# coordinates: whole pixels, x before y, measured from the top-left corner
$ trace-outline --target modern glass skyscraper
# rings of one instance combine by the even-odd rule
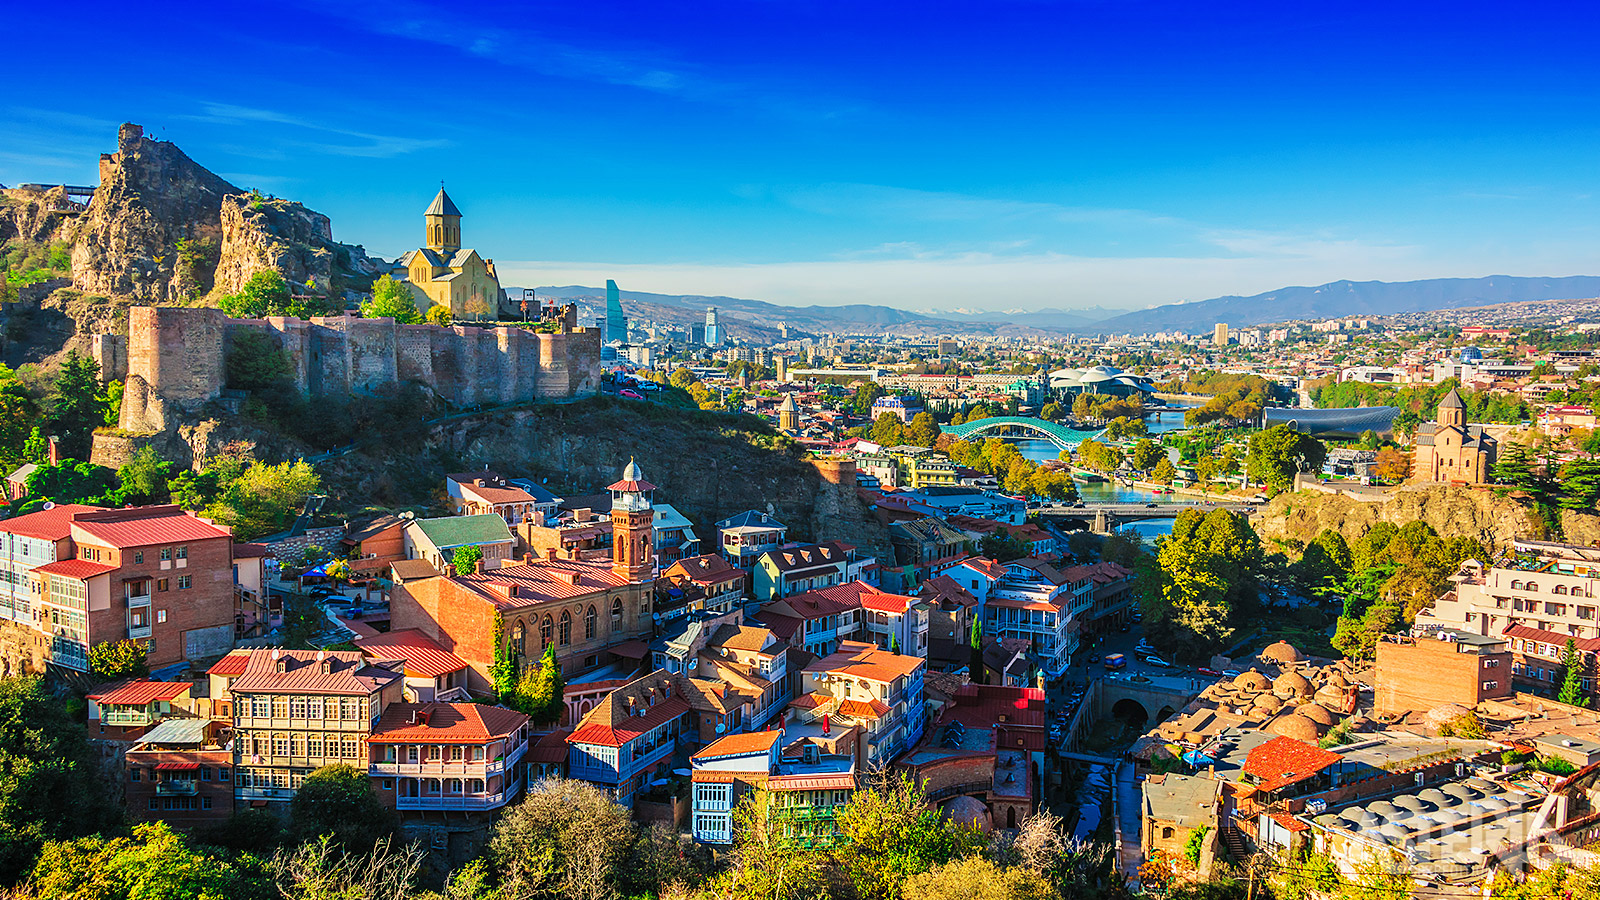
[[[627,343],[627,329],[626,320],[620,302],[620,293],[617,285],[613,279],[606,282],[606,303],[605,326],[603,338],[605,343],[616,342]]]
[[[714,306],[707,309],[705,327],[705,345],[711,347],[720,346],[723,337],[721,328],[717,321],[717,310]]]

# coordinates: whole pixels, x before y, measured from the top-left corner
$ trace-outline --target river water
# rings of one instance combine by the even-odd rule
[[[1087,503],[1119,502],[1126,503],[1170,502],[1171,497],[1161,497],[1147,490],[1127,488],[1107,482],[1085,483],[1078,481],[1078,488],[1082,500]],[[1021,454],[1026,458],[1039,462],[1059,459],[1060,450],[1050,441],[1039,438],[1014,441]],[[1182,429],[1184,425],[1182,409],[1151,413],[1145,420],[1148,433],[1155,435]],[[1137,521],[1121,526],[1118,530],[1138,533],[1148,541],[1155,537],[1171,534],[1174,519],[1162,518]]]

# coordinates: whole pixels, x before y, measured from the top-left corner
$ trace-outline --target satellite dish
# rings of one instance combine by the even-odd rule
[[[49,510],[54,508],[55,504],[51,501],[47,501],[42,504],[41,509],[44,510]]]
[[[715,727],[715,733],[720,734],[724,734],[726,726],[722,723],[718,723]]]

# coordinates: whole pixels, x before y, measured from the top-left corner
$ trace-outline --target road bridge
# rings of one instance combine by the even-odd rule
[[[1212,501],[1207,502],[1133,503],[1097,503],[1078,505],[1052,504],[1032,509],[1030,513],[1054,519],[1080,522],[1096,533],[1109,534],[1119,525],[1127,522],[1153,519],[1174,518],[1184,510],[1195,509],[1207,512],[1217,508],[1250,515],[1256,507],[1253,503],[1230,501]]]

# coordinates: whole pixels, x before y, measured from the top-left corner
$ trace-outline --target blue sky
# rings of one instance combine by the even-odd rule
[[[31,4],[7,12],[12,33],[42,36],[10,44],[0,116],[0,182],[94,180],[97,154],[114,150],[116,123],[134,120],[236,183],[300,200],[332,217],[336,236],[391,259],[421,239],[420,215],[442,178],[464,213],[463,236],[516,284],[618,283],[635,290],[751,296],[785,304],[871,302],[921,309],[1131,308],[1345,278],[1394,280],[1441,276],[1600,274],[1600,57],[1591,46],[1600,14],[1590,5],[1016,2],[884,4],[764,1],[481,5],[355,1],[331,5]]]

